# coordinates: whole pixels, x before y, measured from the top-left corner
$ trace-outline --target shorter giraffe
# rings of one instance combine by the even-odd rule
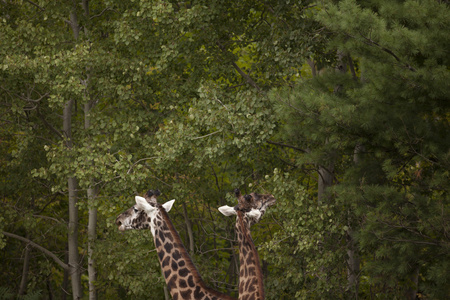
[[[135,196],[136,205],[119,215],[116,220],[116,224],[120,231],[135,229],[150,229],[152,233],[158,256],[164,277],[173,300],[183,300],[187,299],[198,300],[236,300],[228,295],[221,293],[206,286],[191,258],[184,246],[179,235],[169,217],[167,213],[171,208],[175,200],[168,201],[164,204],[158,204],[156,198],[161,192],[149,190],[146,195],[146,198]]]
[[[276,201],[273,195],[252,193],[248,195],[242,196],[239,190],[235,189],[235,194],[238,199],[238,205],[234,207],[224,206],[220,207],[219,211],[226,216],[237,215],[235,230],[238,238],[239,248],[240,269],[239,288],[239,300],[261,300],[265,299],[265,295],[263,283],[263,276],[258,253],[250,234],[250,227],[255,223],[259,222],[268,207],[273,205]]]

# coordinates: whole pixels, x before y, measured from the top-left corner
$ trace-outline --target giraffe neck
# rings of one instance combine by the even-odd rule
[[[161,206],[158,214],[153,221],[155,226],[154,240],[160,263],[167,285],[173,300],[190,299],[200,300],[213,299],[235,300],[236,299],[214,290],[206,286],[201,277],[190,256],[184,246],[178,233],[175,229],[167,213]]]
[[[263,283],[263,277],[262,270],[260,266],[259,256],[251,237],[249,227],[246,219],[241,211],[237,212],[236,232],[238,237],[240,266],[239,289],[239,300],[261,300],[265,298]]]

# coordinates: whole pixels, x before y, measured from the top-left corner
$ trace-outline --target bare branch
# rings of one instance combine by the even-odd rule
[[[374,232],[373,232],[376,237],[381,240],[387,241],[398,242],[410,243],[415,244],[429,245],[438,246],[442,246],[438,241],[434,242],[430,242],[417,240],[399,239],[391,238],[385,238],[381,236]]]
[[[42,11],[45,11],[45,9],[37,4],[29,0],[24,0],[27,2],[31,4],[36,7]]]
[[[60,132],[48,122],[40,112],[39,109],[39,107],[37,107],[37,111],[36,109],[37,114],[44,124],[53,132],[60,138],[62,139],[63,138],[63,134]]]
[[[3,231],[2,233],[6,236],[22,241],[35,248],[41,251],[45,254],[50,257],[59,265],[65,270],[69,271],[69,265],[60,260],[55,254],[41,246],[28,239],[21,236],[15,235],[15,234]]]
[[[157,158],[158,157],[153,156],[155,157],[151,157],[143,158],[138,160],[131,166],[127,172],[127,174],[130,174],[131,171],[135,165],[142,161],[149,160]]]
[[[247,74],[233,61],[231,63],[236,70],[246,81],[249,84],[255,88],[259,91],[261,91],[261,89],[251,77]],[[217,42],[217,44],[220,50],[222,50],[222,52],[225,52],[226,49],[225,48],[220,42]]]
[[[217,130],[217,131],[204,135],[205,136],[195,137],[191,138],[191,140],[201,139],[215,134],[220,132],[223,130]]]
[[[268,141],[266,142],[273,145],[276,145],[289,148],[305,153],[309,153],[309,151],[307,150],[302,149],[295,146],[290,145],[281,143],[280,142]]]
[[[63,224],[63,222],[55,218],[49,217],[50,216],[38,215],[34,214],[33,217],[45,219],[54,221],[60,224]]]
[[[106,8],[98,14],[96,15],[91,16],[90,19],[92,20],[94,18],[102,16],[106,11],[114,11],[112,8],[108,7]]]
[[[247,82],[248,83],[259,91],[261,91],[261,88],[256,84],[250,76],[243,71],[239,67],[235,62],[231,62],[233,66],[237,71]]]

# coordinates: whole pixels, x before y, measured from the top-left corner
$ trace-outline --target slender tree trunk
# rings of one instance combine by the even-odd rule
[[[323,165],[319,166],[318,175],[318,199],[319,203],[323,202],[326,191],[327,188],[333,185],[334,173],[334,167],[335,161],[334,153],[330,153],[329,157],[329,161],[330,161],[327,165]],[[336,72],[342,73],[346,72],[347,67],[344,60],[345,56],[343,52],[337,50],[337,63],[335,69]],[[337,85],[334,89],[334,93],[336,94],[340,93],[342,89],[342,85]],[[325,144],[328,144],[328,138],[325,142]],[[310,64],[311,68],[316,67]]]
[[[48,276],[46,279],[46,285],[48,294],[48,298],[46,299],[50,300],[53,300],[53,291],[51,287],[51,284],[50,279]]]
[[[77,181],[75,177],[71,176],[68,179],[69,212],[68,235],[68,239],[69,273],[71,277],[73,299],[81,299],[82,295],[81,275],[80,264],[78,249],[78,218],[77,195]],[[71,121],[72,111],[74,100],[69,100],[64,107],[63,116],[63,126],[66,137],[66,146],[69,150],[72,148]]]
[[[164,290],[165,300],[171,300],[170,293],[169,295],[168,289],[166,283],[164,286]]]
[[[357,245],[355,240],[352,226],[351,221],[351,213],[349,212],[348,220],[347,243],[347,273],[348,289],[350,293],[354,293],[353,299],[358,299],[359,287],[360,260],[357,250]],[[356,167],[361,163],[361,154],[365,149],[364,145],[357,143],[354,150],[353,161]],[[358,81],[352,60],[350,55],[345,56],[348,60],[350,70],[355,81]]]
[[[26,294],[26,292],[28,282],[28,278],[31,253],[31,249],[32,248],[27,245],[25,248],[24,261],[22,272],[21,282],[20,283],[18,296],[22,296]],[[34,210],[34,198],[31,199],[30,208],[32,210]],[[31,234],[28,231],[25,238],[31,240]]]
[[[414,268],[412,273],[410,274],[410,278],[409,278],[411,285],[409,289],[407,289],[405,297],[405,299],[410,300],[415,300],[417,297],[418,286],[419,274],[420,271],[418,266]]]
[[[64,272],[62,285],[61,290],[62,288],[62,294],[61,299],[63,300],[67,300],[69,281],[69,273],[68,269],[64,269]],[[64,260],[64,263],[68,265],[68,246],[66,243],[66,248]]]
[[[314,61],[311,59],[307,59],[307,62],[310,67],[312,72],[312,76],[315,77],[316,77],[317,73],[316,67]]]
[[[325,196],[326,190],[327,188],[332,186],[333,185],[334,171],[334,163],[329,163],[326,167],[322,166],[319,166],[318,175],[318,202],[320,203],[324,201],[325,200]]]
[[[95,180],[92,177],[90,180],[91,184],[87,191],[87,197],[89,214],[88,223],[88,267],[89,289],[89,300],[97,300],[97,293],[95,285],[97,277],[97,273],[94,256],[94,245],[96,240],[97,212],[97,207],[95,201],[98,192],[94,185]],[[91,125],[90,112],[92,108],[93,104],[89,91],[90,77],[90,68],[86,67],[87,78],[83,82],[85,87],[84,92],[84,110],[85,116],[84,121],[85,121],[84,125],[85,131],[89,129]],[[89,0],[82,0],[81,4],[83,9],[86,22],[90,19],[89,6]],[[89,37],[89,31],[88,24],[83,25],[85,36]]]
[[[69,220],[68,247],[69,269],[69,275],[71,280],[73,299],[81,299],[82,295],[81,274],[79,264],[78,241],[78,223],[77,190],[77,181],[75,177],[68,177],[69,197]],[[64,121],[64,130],[67,140],[67,148],[71,149],[73,145],[71,131],[71,120],[72,110],[74,103],[74,99],[69,100],[64,109],[64,113],[63,117]],[[70,16],[70,22],[75,41],[78,41],[79,29],[76,8],[76,1],[73,1],[73,7]]]
[[[360,261],[357,251],[356,243],[354,239],[354,235],[352,230],[349,226],[347,233],[347,256],[348,254],[347,263],[347,273],[348,289],[353,295],[352,299],[358,299],[359,283]]]
[[[28,281],[28,277],[30,261],[31,247],[27,246],[25,248],[24,261],[21,280],[18,295],[22,296],[26,294],[26,290]],[[25,238],[30,239],[30,235],[28,233]]]
[[[95,284],[97,277],[96,265],[95,260],[93,257],[94,253],[94,246],[96,239],[97,212],[97,208],[94,202],[96,197],[96,190],[93,188],[89,188],[87,191],[88,197],[89,209],[88,232],[88,266],[89,288],[89,300],[97,300],[97,293],[96,289]]]
[[[331,163],[327,166],[319,166],[318,171],[318,201],[319,203],[323,202],[326,190],[328,187],[332,186],[333,182],[334,163]],[[307,61],[312,71],[313,78],[314,77],[318,76],[317,75],[316,65],[312,59],[307,59]],[[328,143],[328,141],[325,142]]]
[[[347,263],[347,268],[348,288],[349,292],[354,293],[353,299],[358,299],[359,283],[360,261],[357,251],[357,247],[350,219],[351,217],[349,212],[349,221],[347,235],[347,256],[348,254]],[[358,144],[355,146],[353,160],[355,165],[361,164],[361,153],[365,149],[363,145]]]
[[[94,253],[94,245],[96,240],[97,212],[97,206],[95,202],[96,197],[98,192],[94,185],[94,178],[90,178],[91,185],[87,190],[88,212],[89,216],[88,221],[88,267],[89,289],[89,300],[97,300],[97,293],[96,289],[95,284],[97,277],[97,273],[95,264]],[[85,81],[85,103],[84,107],[85,119],[84,117],[85,125],[84,123],[85,131],[89,129],[91,125],[90,118],[90,113],[92,106],[92,102],[89,96],[88,88],[90,79],[89,72],[87,69],[88,75]]]
[[[69,194],[69,224],[68,233],[69,265],[69,273],[71,277],[73,299],[77,300],[82,298],[81,271],[80,268],[80,262],[78,250],[78,219],[77,196],[76,188],[77,186],[77,180],[73,177],[68,178]]]
[[[91,178],[91,186],[87,190],[88,211],[89,216],[88,221],[88,267],[89,289],[89,300],[97,300],[97,293],[96,289],[95,284],[97,278],[97,274],[94,256],[94,245],[96,240],[97,212],[97,206],[95,201],[97,194],[97,190],[94,186],[94,180],[95,179]],[[90,127],[90,123],[89,112],[91,108],[90,100],[85,105],[85,129],[88,129]]]
[[[192,256],[192,253],[193,255],[195,249],[193,233],[192,228],[192,224],[188,216],[187,211],[186,205],[183,201],[183,211],[187,232],[189,239],[189,250]]]

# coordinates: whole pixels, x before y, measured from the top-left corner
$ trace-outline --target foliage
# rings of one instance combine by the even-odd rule
[[[268,184],[272,187],[273,193],[277,195],[277,205],[269,212],[279,217],[277,223],[279,228],[270,241],[264,244],[261,252],[262,256],[267,262],[270,267],[269,275],[266,281],[266,287],[269,299],[288,299],[294,297],[298,299],[335,298],[339,295],[345,295],[346,279],[341,273],[345,266],[346,247],[345,233],[347,229],[345,217],[340,211],[340,207],[327,203],[319,203],[307,193],[296,175],[287,172],[283,173],[276,169],[274,174],[268,177]]]
[[[375,295],[385,298],[400,298],[418,283],[419,293],[438,299],[445,299],[450,287],[438,279],[440,288],[436,289],[436,273],[448,278],[448,265],[440,262],[449,260],[448,240],[444,233],[448,230],[449,211],[448,194],[448,120],[449,62],[445,50],[450,40],[439,37],[449,21],[445,16],[449,9],[433,1],[396,3],[379,1],[359,5],[352,1],[342,1],[337,4],[330,4],[316,16],[334,36],[330,41],[329,47],[345,54],[343,61],[335,61],[356,69],[345,74],[330,71],[312,80],[304,80],[297,87],[272,92],[271,97],[287,124],[279,134],[285,143],[304,152],[300,155],[289,155],[287,159],[299,166],[334,164],[335,186],[328,191],[333,196],[330,204],[339,208],[341,218],[353,229],[362,261],[360,296],[366,298]],[[314,285],[306,291],[317,290],[321,285]],[[337,288],[340,284],[330,284],[327,288]],[[328,228],[323,232],[334,232]],[[345,269],[341,266],[342,276]]]
[[[7,287],[0,287],[0,299],[5,300],[11,299],[30,300],[36,300],[41,298],[41,292],[39,291],[34,292],[26,295],[15,298],[15,296],[13,292]]]
[[[2,1],[0,13],[0,116],[0,193],[2,202],[0,256],[4,269],[0,281],[8,284],[3,293],[17,293],[22,271],[24,243],[2,235],[3,231],[26,237],[64,260],[67,245],[68,199],[67,177],[74,176],[78,180],[79,250],[84,268],[87,264],[89,208],[98,208],[97,235],[94,250],[98,275],[96,283],[99,298],[120,299],[163,298],[163,283],[150,232],[117,232],[114,222],[117,215],[134,204],[133,196],[158,187],[163,193],[160,201],[177,200],[170,215],[186,246],[190,244],[189,226],[193,231],[193,257],[205,281],[214,288],[236,295],[237,275],[232,219],[218,217],[217,206],[236,201],[229,192],[238,187],[245,193],[256,191],[274,193],[278,203],[252,231],[263,263],[267,299],[317,299],[356,296],[348,285],[347,270],[348,232],[353,232],[361,267],[359,275],[359,298],[404,298],[405,292],[416,289],[423,298],[444,299],[449,292],[449,203],[448,195],[449,69],[448,4],[437,1],[252,1],[104,1],[61,4],[54,1]],[[27,292],[41,291],[42,297],[61,296],[65,271],[41,252],[33,248]],[[332,165],[333,185],[327,189],[327,200],[318,202],[318,168]],[[68,141],[61,117],[66,104],[73,99],[72,138]],[[88,201],[87,190],[95,187],[98,195]],[[83,276],[83,285],[87,288],[87,276]]]

